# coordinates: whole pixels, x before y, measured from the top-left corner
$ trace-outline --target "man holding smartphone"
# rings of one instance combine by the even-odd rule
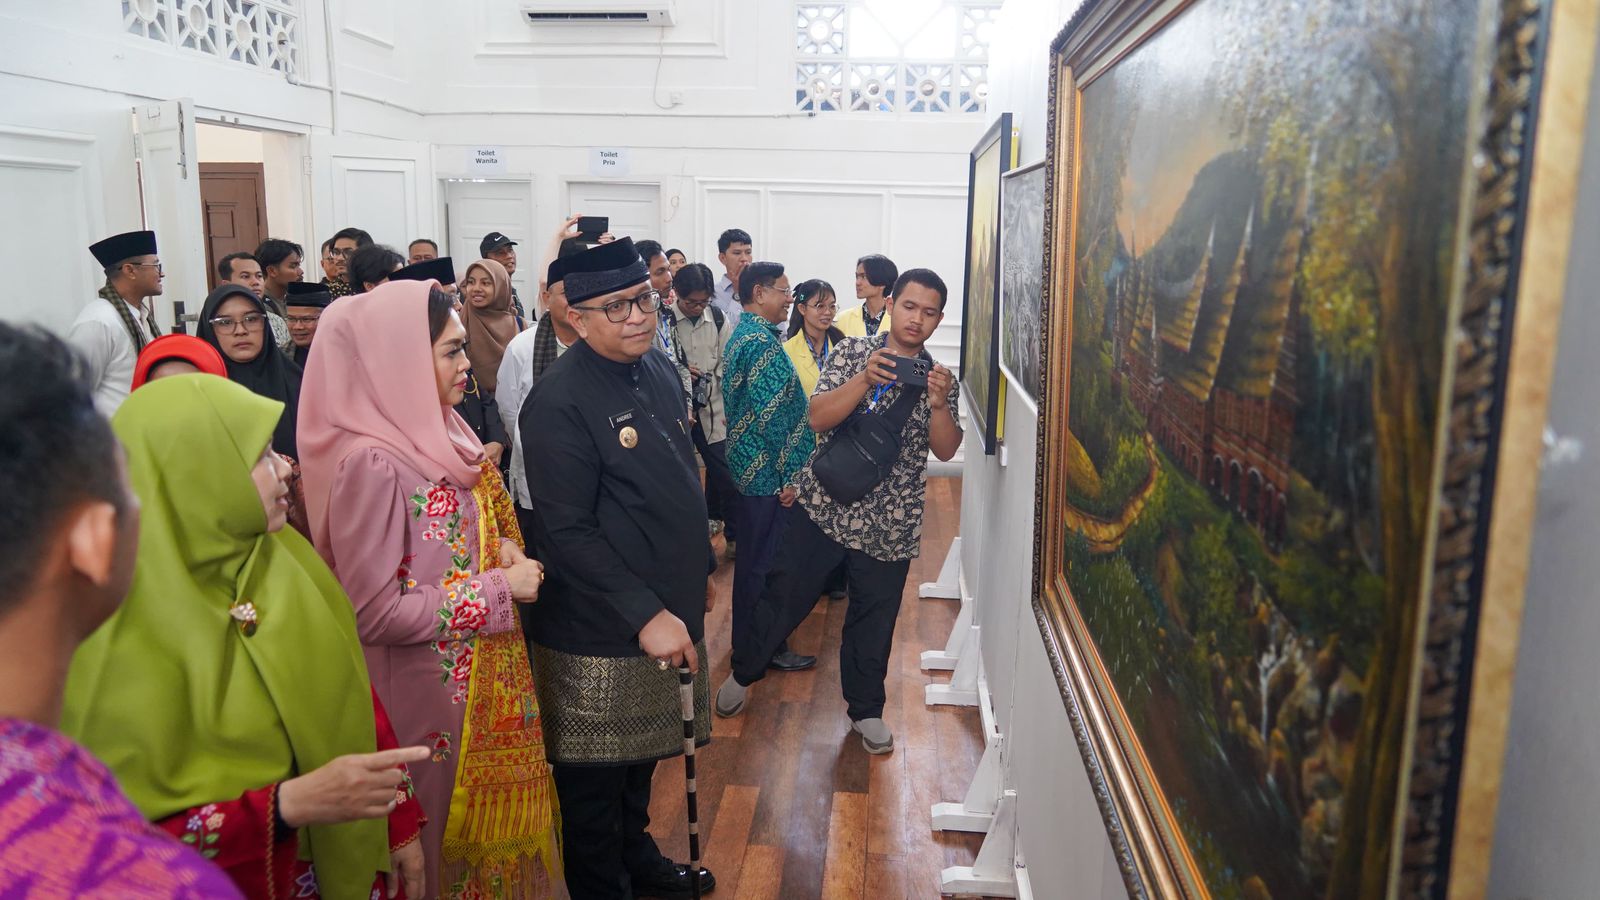
[[[896,356],[907,365],[920,358],[927,367],[926,385],[899,435],[900,447],[890,473],[863,498],[847,505],[831,498],[808,464],[795,478],[797,498],[778,557],[766,578],[764,602],[757,604],[752,653],[743,655],[717,693],[716,712],[723,717],[739,715],[747,701],[747,688],[763,677],[765,659],[809,612],[841,559],[848,563],[850,591],[840,656],[842,690],[853,726],[870,754],[892,752],[894,740],[882,717],[893,632],[911,559],[919,555],[928,451],[942,460],[951,460],[963,439],[957,413],[959,390],[951,371],[927,358],[923,346],[942,320],[948,290],[940,277],[928,268],[902,272],[894,285],[890,329],[872,336],[845,338],[830,355],[809,405],[809,423],[823,445],[852,414],[877,414],[889,409],[903,392],[920,388],[896,382]]]

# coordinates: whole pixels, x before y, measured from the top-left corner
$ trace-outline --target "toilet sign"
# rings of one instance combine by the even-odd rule
[[[629,150],[622,148],[595,148],[591,150],[590,163],[590,171],[592,175],[602,177],[611,177],[627,175],[630,167]]]
[[[496,146],[484,146],[480,147],[468,147],[467,152],[467,168],[472,177],[498,176],[506,173],[506,157],[504,148]]]

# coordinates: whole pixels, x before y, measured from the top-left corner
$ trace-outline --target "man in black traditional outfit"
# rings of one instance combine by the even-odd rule
[[[695,670],[696,738],[703,744],[710,735],[704,623],[713,558],[680,382],[671,361],[652,345],[661,301],[631,240],[624,238],[568,258],[564,278],[569,320],[581,339],[550,366],[524,403],[519,421],[533,508],[533,551],[549,571],[538,603],[530,607],[533,658],[547,748],[562,809],[567,886],[573,898],[689,897],[688,867],[669,862],[646,831],[652,774],[658,761],[682,752],[683,729],[675,665]],[[702,892],[715,885],[710,873],[700,870]]]

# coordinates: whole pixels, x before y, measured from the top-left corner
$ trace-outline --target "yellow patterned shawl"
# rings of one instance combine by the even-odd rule
[[[558,805],[545,754],[541,724],[528,656],[520,629],[477,636],[456,773],[443,842],[442,896],[512,898],[545,896],[560,875],[560,826]],[[500,567],[499,548],[502,537],[523,545],[522,536],[498,472],[486,462],[472,494],[479,513],[480,573]]]

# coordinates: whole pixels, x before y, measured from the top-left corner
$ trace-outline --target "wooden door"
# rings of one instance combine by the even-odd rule
[[[199,163],[201,198],[205,235],[207,284],[214,289],[219,281],[216,269],[217,261],[234,252],[252,252],[268,234],[267,227],[263,163],[205,163]]]

